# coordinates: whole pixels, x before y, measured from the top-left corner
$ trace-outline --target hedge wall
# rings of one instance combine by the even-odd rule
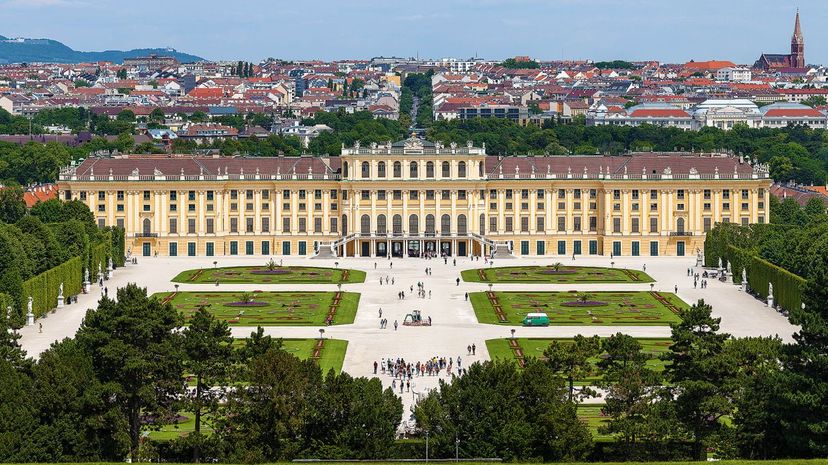
[[[39,317],[56,307],[60,284],[64,283],[64,297],[81,293],[82,289],[82,274],[83,264],[80,257],[75,257],[60,265],[46,271],[28,280],[23,283],[22,315],[26,315],[28,298],[33,296],[33,313]]]
[[[764,299],[768,297],[769,283],[773,283],[775,304],[790,312],[798,311],[801,307],[802,299],[802,291],[807,280],[748,252],[731,245],[727,250],[727,260],[732,264],[733,282],[737,284],[741,284],[743,267],[747,272],[748,284],[751,290]]]
[[[113,264],[118,267],[121,267],[125,265],[125,257],[126,253],[125,248],[125,229],[115,226],[110,228],[111,236],[111,255],[113,260]]]
[[[92,282],[96,282],[99,278],[98,274],[99,264],[101,272],[105,272],[108,265],[108,260],[110,256],[111,246],[111,241],[108,235],[107,235],[102,242],[90,247],[90,260],[89,264],[90,280]]]

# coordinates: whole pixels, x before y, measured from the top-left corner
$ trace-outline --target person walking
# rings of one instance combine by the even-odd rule
[[[457,279],[456,277],[456,286],[460,287],[459,286],[460,280],[459,276]]]
[[[379,316],[379,318],[382,318],[382,308],[380,307],[378,312]]]
[[[377,361],[374,361],[373,366],[373,374],[377,374],[377,371],[378,365]]]
[[[398,324],[397,320],[395,320],[394,325],[394,329],[396,332],[398,328]]]
[[[476,345],[473,343],[471,347],[471,351],[472,355],[475,355],[476,351]]]
[[[674,287],[674,293],[676,293],[677,295],[678,289],[677,285],[676,284]]]
[[[465,295],[465,301],[468,301],[468,292],[466,292]]]

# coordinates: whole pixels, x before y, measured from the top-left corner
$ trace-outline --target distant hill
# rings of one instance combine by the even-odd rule
[[[24,38],[10,39],[0,35],[0,63],[43,62],[77,63],[84,62],[106,61],[120,63],[126,58],[138,57],[152,55],[172,56],[181,62],[187,62],[204,61],[204,58],[184,53],[168,48],[135,49],[127,51],[111,50],[99,52],[84,52],[74,50],[58,41],[47,39],[32,39]]]

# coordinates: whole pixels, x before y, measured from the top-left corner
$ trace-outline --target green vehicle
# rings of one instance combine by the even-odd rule
[[[528,313],[522,322],[524,326],[549,326],[550,322],[548,315],[544,313]]]

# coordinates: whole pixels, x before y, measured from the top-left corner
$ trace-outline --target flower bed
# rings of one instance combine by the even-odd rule
[[[280,269],[268,270],[264,269],[266,270],[251,270],[250,272],[251,274],[260,275],[283,275],[292,273],[292,271],[288,270]]]
[[[565,270],[567,269],[556,270],[552,269],[554,270],[543,270],[539,273],[546,275],[570,275],[575,274],[578,272],[575,270]]]
[[[247,302],[229,302],[222,305],[229,307],[264,307],[270,305],[266,302],[258,301],[251,301]]]
[[[570,301],[561,303],[562,306],[571,307],[594,307],[605,306],[609,303],[599,301]]]

